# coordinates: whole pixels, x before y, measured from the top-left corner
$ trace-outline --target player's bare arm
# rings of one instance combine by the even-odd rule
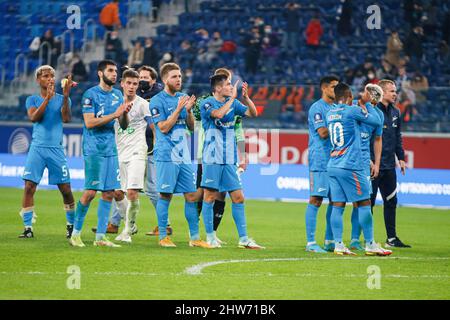
[[[71,111],[69,105],[69,99],[70,93],[73,83],[72,79],[72,75],[67,76],[67,80],[63,89],[63,105],[61,110],[62,118],[63,123],[67,123],[71,121]]]
[[[324,127],[320,127],[322,128],[317,129],[317,133],[318,133],[321,139],[328,139],[329,137],[329,133],[328,128]]]
[[[86,128],[91,129],[93,128],[102,126],[118,118],[123,114],[124,110],[125,109],[123,104],[117,108],[116,112],[113,113],[102,117],[98,118],[95,117],[94,113],[84,113],[83,116],[84,121],[86,126]]]
[[[47,88],[47,93],[44,99],[44,100],[40,106],[36,107],[29,108],[27,112],[29,119],[33,122],[40,122],[42,119],[45,112],[47,106],[50,100],[55,94],[54,84],[49,84]]]
[[[132,107],[133,103],[131,102],[125,101],[123,105],[123,112],[118,118],[119,124],[121,128],[121,129],[125,130],[128,126],[130,121],[129,120],[128,114],[130,111]]]
[[[166,119],[168,120],[158,122],[158,124],[157,124],[159,128],[162,133],[167,134],[173,127],[178,119],[181,112],[185,106],[189,99],[189,96],[183,96],[179,98],[177,107],[173,113]]]
[[[186,122],[187,126],[190,131],[194,131],[194,127],[195,121],[192,111],[192,107],[194,106],[196,99],[197,98],[193,95],[192,95],[186,104],[186,108],[187,114]]]
[[[371,166],[371,177],[374,178],[378,177],[379,173],[380,164],[381,160],[382,146],[382,138],[381,136],[379,137],[375,137],[374,144],[374,148],[375,160],[373,166]]]
[[[256,107],[254,103],[250,98],[248,95],[248,83],[246,82],[243,83],[242,92],[243,102],[248,108],[248,109],[245,114],[246,114],[247,117],[257,117],[258,115]]]
[[[220,108],[212,111],[211,113],[211,117],[214,118],[221,119],[227,114],[231,107],[237,97],[237,89],[239,82],[238,80],[233,87],[232,95],[231,96],[229,100]]]

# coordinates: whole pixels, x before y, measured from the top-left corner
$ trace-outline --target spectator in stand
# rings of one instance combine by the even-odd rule
[[[438,8],[437,1],[433,0],[425,7],[424,14],[422,17],[423,28],[425,34],[429,34],[434,35],[436,31],[438,28]]]
[[[44,43],[48,43],[48,47],[46,44],[42,48],[42,56],[44,60],[44,64],[48,63],[47,62],[48,54],[50,54],[50,64],[52,67],[56,68],[57,62],[57,60],[61,52],[61,43],[59,38],[53,36],[53,31],[49,28],[40,39],[36,56],[37,58],[39,55],[39,49],[43,44]],[[50,49],[50,53],[49,52]]]
[[[197,49],[202,50],[205,52],[207,51],[207,47],[209,40],[209,32],[204,29],[198,29],[200,30],[195,31],[195,41]]]
[[[404,90],[403,89],[403,87],[408,87],[409,85],[409,78],[405,67],[400,67],[398,70],[398,75],[395,81],[397,89],[400,91]]]
[[[317,11],[309,22],[306,31],[305,36],[306,34],[306,44],[311,47],[314,48],[318,47],[320,44],[320,40],[324,32],[319,18],[319,14]]]
[[[117,31],[113,31],[108,34],[106,41],[105,50],[105,59],[109,59],[115,61],[120,65],[125,64],[126,60],[123,48],[122,41],[119,39]]]
[[[423,57],[424,47],[423,49],[424,35],[422,27],[418,26],[413,29],[413,31],[409,35],[405,42],[405,52],[409,59],[409,66],[420,69],[421,64]]]
[[[439,49],[438,61],[442,64],[447,71],[449,69],[450,59],[450,49],[446,41],[444,40],[442,40],[439,45]]]
[[[73,80],[77,82],[82,82],[87,80],[87,76],[88,76],[85,65],[81,58],[76,52],[73,56],[71,63],[71,68],[72,80]]]
[[[394,80],[397,74],[396,68],[384,57],[381,62],[381,68],[377,70],[376,75],[377,78],[380,79],[385,79]]]
[[[257,27],[260,34],[262,34],[264,33],[264,29],[265,23],[262,17],[258,16],[249,20],[253,21],[253,27]]]
[[[162,57],[159,62],[159,68],[160,70],[161,66],[165,64],[166,63],[170,63],[175,62],[175,57],[173,53],[171,52],[165,52],[162,56]]]
[[[243,44],[245,48],[245,69],[247,73],[253,74],[257,73],[258,65],[261,49],[261,36],[259,32],[257,27],[253,27],[250,33],[246,35]]]
[[[158,64],[160,57],[158,50],[155,47],[153,43],[153,39],[149,37],[145,39],[143,65],[149,66],[153,68],[158,68]]]
[[[183,88],[182,92],[187,94],[190,95],[194,94],[192,86],[193,82],[193,72],[191,68],[188,68],[184,70],[183,84]]]
[[[128,58],[128,65],[133,68],[137,69],[142,65],[144,57],[144,49],[142,46],[140,41],[136,41],[133,47],[130,51]]]
[[[300,12],[299,14],[300,5],[292,2],[291,2],[286,5],[287,10],[283,13],[286,20],[287,47],[284,49],[297,50],[299,43],[300,34],[299,32],[299,28]]]
[[[211,63],[211,61],[217,58],[220,51],[221,51],[223,43],[223,39],[221,38],[221,34],[218,32],[214,32],[212,37],[209,41],[207,45],[207,51],[202,53],[198,55],[198,60],[203,63]]]
[[[411,81],[411,85],[410,86],[413,91],[414,91],[416,99],[416,103],[421,103],[426,101],[426,96],[425,96],[429,88],[429,85],[427,77],[419,72],[416,72]]]
[[[385,56],[385,60],[392,65],[396,67],[398,67],[403,48],[403,44],[399,37],[399,35],[397,31],[392,31],[391,35],[388,39],[387,44],[387,50]]]
[[[280,42],[276,34],[272,32],[272,29],[270,25],[266,25],[264,29],[264,34],[262,40],[261,46],[264,62],[265,74],[273,74],[276,67],[276,60],[278,56],[279,52],[279,48]]]
[[[352,84],[353,89],[359,92],[360,90],[361,92],[367,79],[362,70],[363,69],[357,69],[354,74],[354,76]]]
[[[355,73],[353,69],[351,68],[346,68],[344,71],[344,75],[342,81],[343,82],[350,84],[353,84],[354,78],[354,73]]]
[[[111,31],[115,30],[116,29],[121,28],[121,21],[119,15],[119,0],[113,0],[113,1],[105,5],[101,11],[99,17],[100,23],[104,26],[106,30]]]
[[[189,68],[192,68],[197,57],[198,53],[188,40],[183,40],[180,45],[180,49],[178,53],[178,59],[181,64],[184,65]]]
[[[352,0],[341,0],[342,3],[343,1],[341,14],[339,19],[337,29],[339,34],[343,36],[348,36],[352,34],[352,15],[353,11],[352,4]]]

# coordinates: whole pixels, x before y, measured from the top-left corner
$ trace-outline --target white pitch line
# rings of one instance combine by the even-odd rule
[[[371,260],[375,261],[376,257],[362,257],[358,258],[354,257],[336,257],[332,258],[268,258],[260,259],[238,260],[222,260],[202,263],[186,268],[184,272],[189,275],[201,275],[203,270],[208,267],[222,264],[237,263],[267,262],[286,261],[316,261],[339,260],[348,260],[352,261]],[[449,260],[450,257],[425,257],[421,258],[419,257],[380,257],[379,261],[386,260]]]

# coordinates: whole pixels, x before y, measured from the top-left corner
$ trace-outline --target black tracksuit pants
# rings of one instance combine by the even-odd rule
[[[372,181],[372,196],[371,194],[372,210],[377,194],[379,188],[380,190],[383,201],[384,218],[387,236],[388,239],[396,237],[396,217],[397,195],[397,181],[396,172],[395,168],[391,169],[385,170],[380,170],[378,177]]]

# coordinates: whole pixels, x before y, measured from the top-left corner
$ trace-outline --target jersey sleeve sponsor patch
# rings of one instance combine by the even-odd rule
[[[321,113],[317,113],[314,115],[314,119],[315,123],[318,123],[323,122],[323,118]]]
[[[85,98],[83,102],[83,108],[88,108],[92,106],[92,100],[89,98]]]
[[[159,110],[157,109],[159,108],[153,108],[152,107],[151,112],[152,117],[158,117],[160,114]]]

